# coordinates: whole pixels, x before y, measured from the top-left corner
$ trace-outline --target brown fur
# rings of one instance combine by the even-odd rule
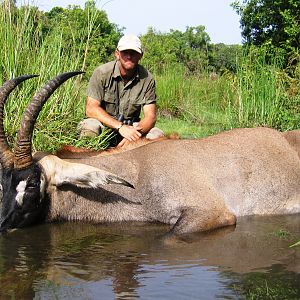
[[[232,130],[198,140],[164,139],[155,142],[143,141],[132,145],[131,149],[114,149],[89,156],[85,152],[75,159],[67,159],[74,164],[65,165],[66,161],[45,157],[40,162],[48,178],[49,185],[48,190],[51,200],[50,210],[48,216],[48,221],[63,220],[79,220],[98,223],[128,221],[153,222],[162,222],[173,226],[173,233],[178,234],[208,230],[234,224],[239,216],[252,215],[267,215],[300,213],[300,186],[299,131],[284,134],[268,128],[246,128]],[[57,180],[68,170],[66,177],[59,180],[64,183],[83,175],[100,173],[104,170],[112,173],[134,185],[135,189],[131,189],[125,186],[111,185],[90,189],[52,183],[52,180]]]
[[[105,150],[94,150],[68,145],[63,146],[62,148],[56,151],[55,155],[63,159],[71,159],[82,158],[84,154],[84,156],[88,157],[100,155],[109,155],[119,153],[137,148],[145,145],[151,143],[167,139],[179,139],[179,135],[176,133],[172,133],[172,134],[153,140],[152,140],[145,138],[139,139],[138,141],[129,143],[129,144],[123,147],[117,147],[109,148]]]
[[[284,132],[283,135],[287,140],[294,150],[297,151],[297,152],[300,159],[300,130],[294,130],[292,131]]]

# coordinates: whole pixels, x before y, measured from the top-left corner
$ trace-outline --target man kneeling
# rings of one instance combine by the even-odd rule
[[[142,66],[139,63],[143,55],[142,47],[140,39],[136,36],[132,35],[125,35],[119,41],[115,54],[116,60],[97,67],[94,71],[90,79],[87,92],[86,115],[89,118],[80,122],[80,136],[94,136],[98,135],[103,127],[106,126],[116,131],[116,138],[112,140],[111,145],[121,147],[131,142],[139,140],[143,136],[150,139],[158,138],[164,135],[160,129],[154,127],[156,120],[156,98],[155,81],[152,75]],[[141,109],[144,117],[140,119]]]

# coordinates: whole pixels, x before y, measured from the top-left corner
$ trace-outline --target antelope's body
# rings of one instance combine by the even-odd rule
[[[30,114],[35,116],[26,130],[20,129],[14,154],[6,155],[7,143],[2,141],[2,156],[1,161],[4,172],[2,180],[4,196],[1,226],[2,230],[29,225],[37,221],[56,221],[61,220],[84,221],[96,223],[133,221],[146,222],[160,222],[172,225],[172,232],[178,234],[209,230],[220,227],[234,224],[239,216],[258,214],[262,215],[289,214],[300,213],[300,130],[287,133],[281,133],[269,128],[236,129],[206,138],[194,140],[163,140],[149,143],[131,150],[116,152],[106,152],[89,157],[84,153],[76,158],[62,159],[54,155],[36,154],[32,159],[31,150],[25,147],[31,139],[34,122],[47,97],[42,97],[40,108],[36,109],[37,101],[33,100],[35,109],[34,113],[28,108]],[[51,92],[58,86],[48,88]]]
[[[298,153],[281,133],[267,128],[256,128],[252,129],[237,129],[199,140],[164,140],[148,144],[129,151],[107,155],[103,154],[86,158],[68,159],[74,166],[78,163],[82,164],[81,171],[83,175],[86,164],[113,173],[133,184],[135,189],[117,185],[110,185],[95,189],[76,188],[70,185],[59,187],[48,178],[48,194],[51,195],[49,211],[47,218],[49,221],[62,220],[79,220],[99,223],[103,222],[132,221],[161,222],[174,225],[173,231],[177,233],[191,232],[211,229],[235,223],[236,217],[247,215],[291,214],[300,212],[300,162]],[[46,173],[53,174],[51,161],[58,161],[54,156],[46,156],[40,162]],[[299,138],[300,130],[292,133]],[[60,160],[56,163],[61,164]]]

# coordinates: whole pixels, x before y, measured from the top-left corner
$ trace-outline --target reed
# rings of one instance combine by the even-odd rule
[[[77,52],[78,47],[72,46],[72,41],[67,45],[59,28],[46,35],[42,35],[42,22],[39,11],[29,5],[17,11],[12,7],[2,6],[0,12],[1,25],[0,28],[0,45],[3,55],[3,59],[0,66],[1,72],[0,84],[10,78],[25,74],[39,74],[38,78],[28,80],[15,90],[11,95],[6,107],[5,126],[9,142],[13,143],[25,108],[35,92],[49,80],[58,74],[73,70],[80,70],[83,63],[82,53]],[[78,123],[84,116],[84,104],[85,100],[82,81],[80,77],[67,81],[54,93],[46,103],[40,114],[35,128],[33,148],[36,150],[41,149],[53,150],[66,141],[72,141],[77,139],[76,127]]]
[[[166,66],[164,70],[154,75],[156,79],[159,111],[159,117],[157,125],[167,133],[177,132],[184,137],[201,137],[224,130],[239,127],[265,126],[283,129],[294,129],[300,126],[299,110],[300,104],[300,92],[299,80],[292,82],[289,78],[280,68],[280,62],[274,60],[273,64],[267,64],[263,53],[251,53],[243,56],[238,62],[237,74],[227,73],[212,78],[209,72],[193,75],[187,75],[183,67],[179,65]],[[68,45],[64,39],[63,32],[58,28],[46,35],[43,31],[43,21],[40,12],[30,5],[14,11],[13,7],[1,5],[0,10],[0,46],[1,50],[0,79],[0,84],[10,78],[25,74],[40,74],[38,78],[31,79],[22,84],[11,95],[5,110],[5,127],[10,145],[14,142],[24,109],[37,90],[50,79],[61,73],[74,70],[79,70],[86,65],[86,54],[89,48],[89,41],[81,42],[82,47],[78,47],[78,41],[70,40]],[[79,77],[66,81],[51,97],[44,107],[37,121],[33,146],[34,150],[43,150],[54,151],[62,145],[67,144],[88,147],[95,149],[107,147],[107,132],[97,139],[90,139],[78,140],[77,125],[84,116],[85,96],[87,77]],[[91,36],[92,27],[87,24],[87,28],[82,29],[86,36]],[[82,53],[77,49],[85,49]]]
[[[186,76],[184,70],[179,68],[167,68],[164,72],[156,75],[160,112],[164,120],[159,120],[158,124],[169,133],[176,130],[178,123],[173,120],[178,119],[186,121],[186,132],[185,136],[189,136],[189,130],[193,131],[193,136],[198,137],[228,129],[239,127],[247,127],[264,126],[283,130],[300,128],[300,86],[297,81],[291,79],[281,68],[280,60],[275,57],[273,63],[267,63],[265,59],[265,53],[261,51],[257,53],[246,53],[237,63],[237,73],[233,74],[228,72],[216,77],[206,73],[195,76]],[[171,123],[177,124],[173,129]],[[199,129],[194,131],[196,125]]]
[[[197,76],[187,76],[183,69],[178,68],[168,69],[162,74],[156,76],[157,82],[157,90],[159,107],[161,116],[174,120],[175,117],[183,120],[192,126],[199,126],[199,135],[202,136],[210,132],[214,133],[224,129],[228,129],[232,127],[231,112],[230,107],[234,94],[231,88],[231,82],[232,78],[229,74],[216,78],[212,79],[209,73],[201,74]]]
[[[280,64],[276,59],[270,64],[265,63],[265,54],[261,53],[257,55],[250,53],[238,64],[238,69],[236,79],[236,84],[238,100],[236,104],[236,112],[239,124],[246,127],[253,126],[261,126],[276,127],[279,115],[282,109],[282,104],[287,98],[285,82],[280,79]]]

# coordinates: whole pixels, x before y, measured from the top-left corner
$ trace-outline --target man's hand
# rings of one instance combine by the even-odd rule
[[[130,142],[136,141],[141,138],[142,134],[138,131],[137,127],[132,126],[128,125],[122,125],[122,126],[119,130],[120,135]]]
[[[129,144],[131,143],[126,139],[124,137],[119,144],[118,143],[117,148],[120,148],[125,147]]]

